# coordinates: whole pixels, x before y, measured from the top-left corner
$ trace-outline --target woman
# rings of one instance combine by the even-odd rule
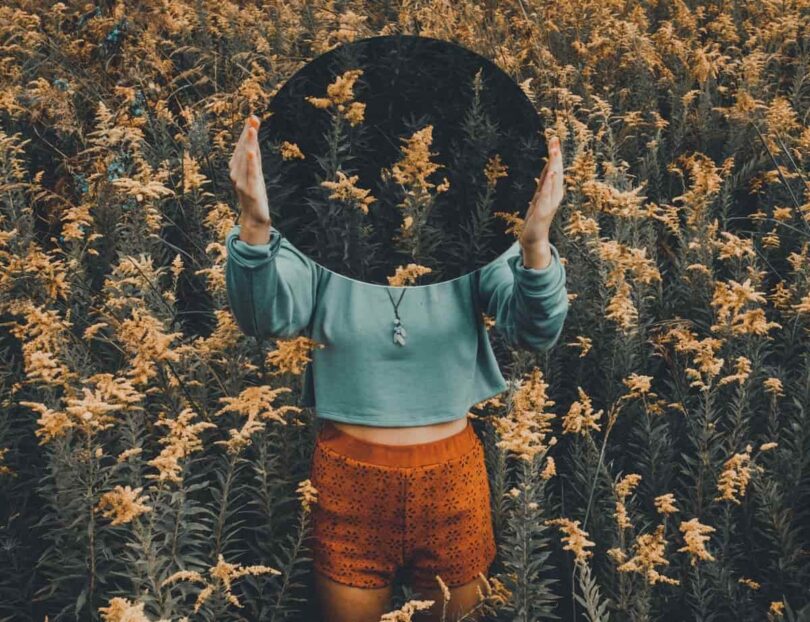
[[[394,574],[401,568],[410,572],[411,583],[421,599],[437,601],[420,619],[441,620],[444,598],[437,574],[451,592],[444,613],[449,621],[472,610],[477,603],[478,573],[486,573],[495,556],[488,481],[482,444],[467,419],[467,408],[508,388],[494,358],[481,311],[495,319],[495,326],[512,346],[543,352],[558,340],[568,308],[564,269],[549,236],[550,224],[563,196],[562,160],[558,138],[550,140],[549,159],[541,175],[518,242],[494,261],[469,275],[421,286],[390,287],[358,281],[329,270],[302,254],[271,224],[257,138],[259,119],[249,116],[230,161],[230,174],[241,208],[240,222],[228,234],[226,279],[230,306],[241,329],[249,335],[287,338],[303,332],[327,347],[313,351],[301,404],[314,407],[323,424],[318,431],[310,476],[319,496],[312,512],[313,562],[318,599],[325,622],[376,622],[390,607]]]

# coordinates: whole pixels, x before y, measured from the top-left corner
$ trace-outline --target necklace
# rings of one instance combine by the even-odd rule
[[[394,322],[393,341],[403,347],[406,343],[405,338],[407,334],[401,322],[398,312],[398,307],[407,290],[403,287],[403,291],[397,303],[394,303],[393,299],[389,290],[385,289],[394,308],[395,317]]]

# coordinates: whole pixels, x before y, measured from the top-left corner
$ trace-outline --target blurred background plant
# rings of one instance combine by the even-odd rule
[[[491,620],[807,620],[810,582],[810,204],[808,200],[810,15],[808,2],[636,2],[294,2],[158,2],[87,4],[8,2],[0,7],[3,67],[0,105],[0,362],[0,620],[314,620],[307,516],[318,495],[307,480],[315,413],[296,406],[303,369],[315,344],[305,338],[259,341],[241,334],[225,305],[223,239],[237,212],[227,174],[227,161],[248,113],[263,109],[286,78],[313,57],[355,38],[402,32],[452,40],[491,59],[519,83],[563,145],[568,193],[551,235],[565,262],[572,305],[563,337],[548,354],[511,351],[491,332],[510,390],[472,408],[473,422],[485,443],[499,548],[481,608]],[[412,614],[420,595],[398,583],[394,606]],[[507,215],[517,231],[523,212]]]

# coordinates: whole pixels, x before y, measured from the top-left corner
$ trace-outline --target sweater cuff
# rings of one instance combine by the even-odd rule
[[[539,294],[547,291],[549,287],[556,287],[564,277],[564,271],[557,248],[550,242],[551,260],[549,265],[544,268],[531,268],[523,265],[522,249],[518,248],[518,253],[509,259],[517,283],[526,291],[533,294]]]
[[[239,239],[241,225],[235,224],[226,236],[226,245],[228,256],[239,266],[249,269],[256,269],[273,260],[280,250],[282,236],[281,232],[271,225],[270,230],[270,239],[267,243],[259,244],[251,244]]]

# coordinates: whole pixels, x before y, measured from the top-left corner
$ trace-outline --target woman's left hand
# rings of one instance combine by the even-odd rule
[[[551,223],[564,195],[563,170],[563,165],[559,138],[555,136],[549,141],[549,158],[538,181],[538,185],[526,215],[519,239],[523,251],[524,263],[530,267],[540,267],[529,265],[538,263],[546,264],[550,261],[549,234]],[[547,256],[549,261],[540,261],[540,259]]]

